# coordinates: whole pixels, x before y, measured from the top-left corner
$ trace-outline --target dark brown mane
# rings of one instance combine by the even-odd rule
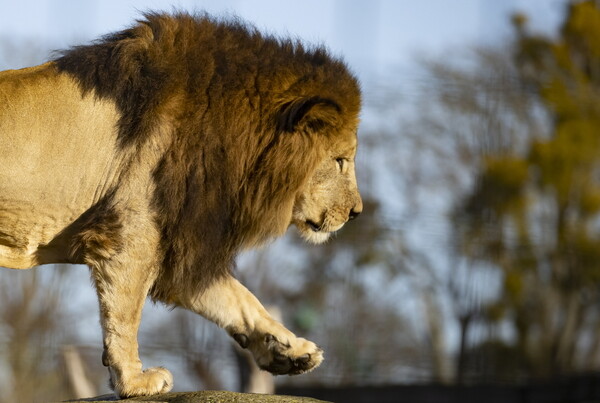
[[[231,269],[235,255],[242,248],[257,245],[281,234],[289,224],[289,212],[296,195],[327,150],[327,143],[339,134],[336,128],[344,116],[356,116],[360,107],[360,93],[357,82],[342,62],[333,58],[322,47],[307,47],[297,41],[261,35],[256,29],[237,20],[221,21],[202,15],[178,14],[174,15],[148,14],[133,27],[105,37],[100,41],[68,50],[55,60],[58,68],[76,78],[84,92],[93,91],[97,96],[114,101],[121,115],[118,123],[120,147],[126,149],[135,148],[156,134],[158,127],[171,127],[167,134],[162,130],[159,136],[169,136],[163,144],[169,144],[154,172],[156,188],[153,201],[157,223],[162,233],[163,269],[152,291],[154,298],[165,301],[172,299],[174,290],[194,290]]]

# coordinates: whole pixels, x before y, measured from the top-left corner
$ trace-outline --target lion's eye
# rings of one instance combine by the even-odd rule
[[[344,170],[345,160],[344,158],[336,158],[336,163],[338,164],[340,171],[342,171]]]

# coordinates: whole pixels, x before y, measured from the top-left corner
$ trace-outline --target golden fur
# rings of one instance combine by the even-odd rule
[[[262,368],[277,374],[296,374],[312,370],[322,362],[322,351],[313,343],[297,337],[270,317],[255,297],[230,275],[237,252],[261,245],[284,233],[292,223],[309,242],[320,243],[363,209],[353,172],[361,91],[343,63],[332,58],[321,48],[306,48],[301,43],[264,36],[238,21],[223,21],[180,13],[176,15],[149,14],[135,25],[92,44],[68,49],[53,61],[37,67],[0,73],[0,266],[23,268],[49,263],[85,263],[90,267],[99,298],[104,345],[103,363],[108,366],[115,392],[120,396],[148,395],[169,390],[174,380],[164,368],[143,369],[137,353],[137,333],[142,307],[147,296],[164,303],[186,307],[219,324],[241,345],[251,351]]]

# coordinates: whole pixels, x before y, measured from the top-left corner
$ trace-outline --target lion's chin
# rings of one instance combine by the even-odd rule
[[[323,231],[304,230],[300,229],[300,234],[303,239],[309,243],[314,244],[322,244],[328,241],[332,233]]]

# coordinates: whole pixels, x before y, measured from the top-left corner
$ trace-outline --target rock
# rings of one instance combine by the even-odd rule
[[[176,392],[144,397],[139,397],[119,400],[112,394],[90,398],[75,400],[70,400],[67,402],[91,402],[95,403],[121,401],[122,402],[140,402],[167,403],[327,403],[313,398],[290,396],[241,393],[222,391],[199,391],[197,392]]]

